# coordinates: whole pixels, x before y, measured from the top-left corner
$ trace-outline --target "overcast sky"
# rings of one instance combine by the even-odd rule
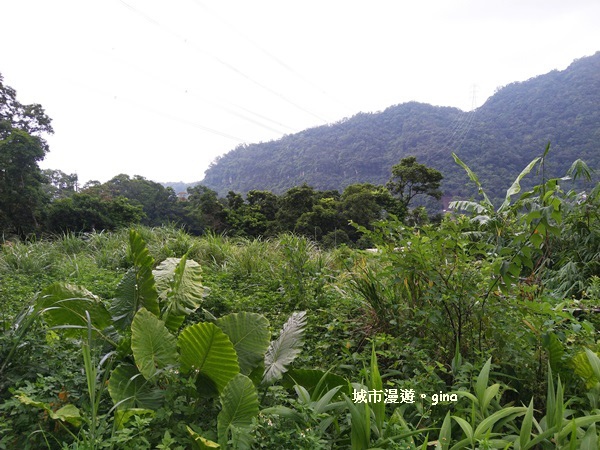
[[[600,49],[600,0],[358,0],[7,0],[2,3],[0,23],[0,72],[22,103],[41,103],[53,121],[55,135],[48,137],[50,152],[41,166],[78,174],[81,183],[92,180],[106,181],[118,174],[140,175],[155,181],[200,181],[213,159],[241,144],[272,140],[291,133],[412,100],[468,110],[481,105],[498,87],[566,67],[576,58],[592,55]]]

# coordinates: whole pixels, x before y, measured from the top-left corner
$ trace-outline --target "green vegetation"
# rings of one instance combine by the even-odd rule
[[[600,420],[600,349],[597,336],[600,295],[600,187],[587,163],[576,159],[559,178],[551,174],[552,156],[549,143],[541,155],[522,165],[499,202],[484,187],[476,171],[454,153],[454,164],[477,190],[478,198],[449,202],[449,212],[430,221],[424,207],[413,208],[415,195],[440,200],[442,173],[408,156],[392,167],[388,185],[352,183],[341,193],[301,184],[280,195],[253,189],[244,196],[231,190],[224,199],[204,185],[189,187],[187,200],[179,200],[172,190],[139,177],[118,176],[104,184],[92,183],[79,190],[76,177],[57,171],[40,172],[37,163],[47,149],[39,133],[52,131],[40,106],[18,104],[13,90],[0,84],[0,156],[4,162],[0,180],[0,226],[3,233],[0,260],[0,449],[348,449],[597,449]]]
[[[341,194],[337,191],[319,191],[306,184],[292,188],[279,196],[268,191],[250,190],[245,197],[230,190],[224,199],[203,184],[189,187],[185,196],[179,197],[173,190],[139,176],[117,175],[106,183],[90,182],[79,189],[76,174],[66,174],[59,170],[39,170],[38,163],[48,149],[39,134],[52,131],[40,105],[27,106],[17,103],[15,91],[0,84],[0,111],[2,115],[0,122],[0,158],[3,168],[0,174],[0,230],[4,241],[22,240],[73,233],[89,233],[97,231],[112,231],[133,225],[160,226],[164,224],[176,224],[194,235],[202,235],[210,232],[248,238],[267,238],[290,232],[306,236],[329,247],[345,244],[362,247],[369,245],[349,222],[370,228],[373,222],[393,215],[403,219],[408,213],[408,205],[416,196],[440,199],[439,185],[442,178],[442,173],[416,162],[416,157],[405,158],[392,168],[390,180],[387,187],[363,183],[351,184]],[[414,222],[423,222],[426,217],[421,211],[411,216]]]
[[[586,195],[570,189],[574,181],[592,177],[586,165],[578,160],[570,170],[571,178],[545,178],[544,170],[550,147],[514,180],[499,208],[493,205],[474,172],[455,155],[456,162],[480,190],[481,201],[456,201],[440,223],[409,225],[394,216],[365,225],[355,224],[355,232],[376,245],[376,254],[342,246],[323,248],[305,236],[286,233],[267,239],[206,234],[197,238],[174,226],[91,233],[4,244],[0,257],[3,309],[0,343],[0,448],[109,448],[354,449],[597,448],[600,419],[600,363],[595,314],[600,296],[600,275],[594,255],[598,253],[600,185],[589,184]],[[521,184],[535,173],[542,175],[537,185],[525,190]],[[379,191],[367,184],[359,192],[375,194]],[[231,195],[231,206],[244,206]]]

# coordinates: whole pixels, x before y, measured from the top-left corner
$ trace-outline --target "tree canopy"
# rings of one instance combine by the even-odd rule
[[[392,166],[392,176],[388,182],[387,186],[391,193],[397,196],[401,205],[407,209],[411,201],[418,195],[426,195],[434,198],[440,200],[442,196],[442,192],[440,187],[443,176],[440,172],[423,164],[417,163],[416,156],[410,156],[401,160],[399,164]]]
[[[38,164],[46,155],[48,146],[42,135],[53,132],[50,119],[39,104],[26,105],[19,102],[14,89],[4,84],[2,76],[0,74],[0,230],[24,236],[35,231],[39,226],[42,208],[48,199],[43,189],[46,180]]]

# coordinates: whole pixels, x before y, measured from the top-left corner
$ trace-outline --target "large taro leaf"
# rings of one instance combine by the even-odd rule
[[[237,355],[241,373],[247,375],[260,364],[264,357],[265,353],[269,346],[270,340],[269,321],[262,315],[255,313],[242,312],[227,315],[217,320],[216,324],[230,339],[234,346]]]
[[[130,255],[134,266],[128,270],[117,287],[116,291],[116,295],[109,308],[111,314],[116,328],[123,330],[129,327],[138,309],[143,307],[158,317],[160,313],[158,303],[158,295],[152,270],[154,263],[154,259],[150,256],[145,242],[139,233],[134,230],[130,230]]]
[[[196,370],[203,376],[213,381],[219,393],[220,393],[228,382],[239,372],[239,366],[233,345],[227,335],[213,323],[198,323],[187,327],[179,334],[178,345],[180,349],[180,356],[181,372],[186,373]]]
[[[130,364],[123,363],[114,369],[109,380],[108,389],[111,397],[117,409],[124,409],[139,408],[157,410],[162,404],[164,395],[162,391],[146,380],[136,367]]]
[[[268,384],[282,377],[283,373],[287,372],[287,367],[297,356],[300,353],[303,343],[302,339],[306,322],[306,311],[293,313],[283,327],[278,338],[270,343],[264,359],[265,369],[262,382]]]
[[[68,336],[78,336],[88,329],[88,321],[86,311],[88,312],[92,328],[96,330],[101,330],[111,325],[111,317],[100,299],[85,288],[64,283],[56,282],[44,289],[36,299],[36,308],[43,316],[46,322],[50,327],[63,329]]]
[[[159,370],[169,366],[173,366],[177,364],[178,360],[177,345],[177,339],[167,329],[164,323],[146,309],[142,308],[136,313],[131,326],[131,346],[136,365],[138,369],[147,380],[153,378]]]
[[[201,267],[196,261],[188,260],[185,256],[182,258],[168,258],[162,262],[158,266],[153,272],[155,278],[161,304],[162,316],[168,329],[172,331],[179,329],[186,316],[195,311],[200,305],[203,299],[205,290],[201,282]]]
[[[344,389],[349,386],[349,381],[338,375],[320,370],[314,369],[292,369],[284,374],[281,384],[287,388],[292,388],[296,385],[300,385],[308,391],[312,398],[319,398],[320,394],[340,386],[344,388],[338,395],[340,395],[345,392],[347,395],[351,395],[349,389]]]
[[[60,420],[71,424],[78,428],[83,421],[78,408],[72,404],[67,404],[57,410],[53,409],[53,405],[38,401],[35,401],[26,395],[22,393],[16,395],[17,398],[21,403],[43,409],[48,416],[55,420]]]
[[[251,433],[253,425],[253,419],[258,415],[259,409],[259,404],[255,386],[249,378],[242,374],[238,374],[231,379],[222,392],[220,398],[222,408],[217,418],[217,427],[218,441],[222,448],[228,448],[228,442],[232,441],[232,448],[243,449],[250,449],[252,441],[251,437]]]

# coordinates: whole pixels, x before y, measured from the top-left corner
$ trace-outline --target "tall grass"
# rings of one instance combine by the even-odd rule
[[[197,254],[198,262],[201,264],[210,266],[216,269],[223,268],[227,262],[234,249],[235,244],[228,238],[226,236],[210,232],[202,236],[198,243],[198,247],[195,253]]]
[[[256,278],[267,278],[272,279],[274,270],[273,266],[273,262],[278,259],[276,243],[272,240],[252,239],[236,239],[233,246],[229,248],[230,252],[226,259],[225,270],[234,276],[241,279]]]
[[[126,231],[113,232],[115,233],[99,232],[86,235],[89,251],[97,266],[104,269],[112,270],[116,270],[128,267],[129,264],[127,259],[128,249],[128,242]]]
[[[281,262],[276,273],[279,277],[283,289],[292,307],[302,309],[319,306],[325,298],[325,288],[329,281],[331,264],[332,260],[329,253],[323,251],[312,241],[305,237],[291,234],[285,234],[279,237],[279,247],[281,254]]]
[[[64,233],[55,239],[51,240],[56,244],[55,248],[67,254],[73,255],[81,253],[87,251],[88,245],[85,239],[83,237],[86,235],[79,235],[69,232],[68,233]]]
[[[8,272],[12,271],[32,275],[43,274],[50,270],[57,254],[52,243],[47,241],[38,241],[34,242],[8,242],[2,245],[2,251],[0,255],[0,272]]]
[[[185,255],[192,259],[196,259],[199,255],[199,245],[198,238],[192,236],[183,229],[174,225],[163,225],[165,226],[151,228],[147,227],[137,227],[136,229],[142,236],[146,242],[150,252],[157,262],[170,257],[175,257],[179,258]]]

